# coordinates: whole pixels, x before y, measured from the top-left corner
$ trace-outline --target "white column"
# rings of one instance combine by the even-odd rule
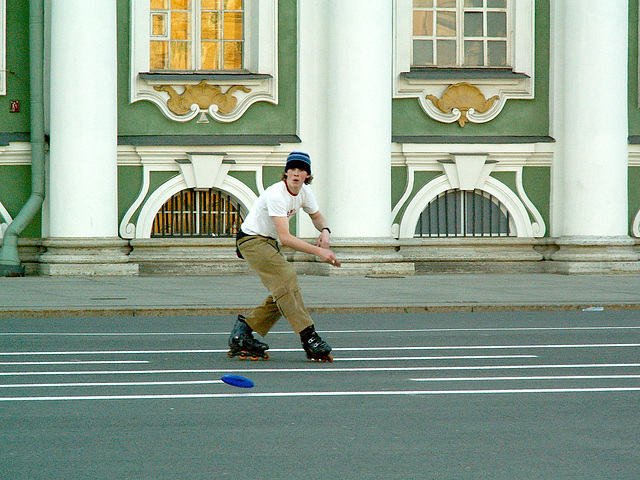
[[[627,145],[628,127],[627,108],[628,0],[564,0],[556,3],[555,8],[564,9],[559,13],[563,16],[564,64],[564,83],[560,99],[564,127],[559,129],[561,150],[558,160],[563,162],[562,169],[563,208],[562,235],[566,237],[612,237],[628,235],[627,188],[628,149]]]
[[[392,26],[392,0],[327,0],[327,54],[323,68],[326,72],[326,89],[323,93],[326,109],[327,201],[327,215],[330,219],[334,236],[342,238],[355,237],[391,237],[391,201],[390,192],[391,170]]]
[[[297,21],[298,33],[297,63],[298,67],[297,88],[297,131],[302,143],[294,148],[302,150],[310,154],[314,179],[312,184],[312,188],[318,201],[321,212],[327,214],[327,201],[331,184],[327,169],[326,138],[326,98],[324,94],[326,90],[326,31],[327,27],[326,5],[322,2],[298,0],[297,6],[298,16]],[[317,237],[318,233],[307,215],[297,215],[299,236],[307,238]],[[333,218],[327,217],[329,224],[333,224]]]
[[[50,236],[71,238],[94,237],[117,237],[117,76],[116,3],[112,0],[51,0],[50,149],[50,183],[48,192],[50,203]]]

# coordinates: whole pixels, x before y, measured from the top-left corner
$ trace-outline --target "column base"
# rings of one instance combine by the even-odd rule
[[[129,262],[129,253],[131,249],[127,241],[117,238],[50,238],[43,240],[42,245],[46,250],[39,257],[39,274],[43,275],[58,276],[109,276],[138,275],[139,269],[137,264]]]
[[[556,245],[559,249],[551,255],[548,267],[552,273],[571,274],[581,274],[595,273],[599,274],[634,273],[640,272],[640,253],[634,239],[625,236],[617,237],[590,237],[574,236],[576,237],[561,237],[556,241]]]

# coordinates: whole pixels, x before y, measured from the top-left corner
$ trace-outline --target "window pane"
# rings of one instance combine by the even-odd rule
[[[150,8],[153,10],[164,9],[168,9],[168,5],[169,1],[167,0],[150,0]]]
[[[168,68],[168,59],[169,43],[160,41],[150,41],[150,68],[153,70],[162,70]]]
[[[488,12],[487,22],[488,36],[491,37],[498,37],[505,38],[506,36],[507,26],[506,28],[507,21],[506,12]]]
[[[496,67],[508,66],[506,55],[506,41],[488,41],[488,58],[489,66]]]
[[[464,41],[464,66],[484,66],[483,41]]]
[[[464,7],[470,7],[472,8],[483,7],[483,0],[465,0]]]
[[[221,55],[220,51],[222,46],[221,42],[202,42],[201,50],[202,60],[202,69],[207,70],[216,70],[220,69],[220,59]]]
[[[413,7],[416,8],[429,8],[433,7],[433,0],[413,0]]]
[[[242,10],[242,0],[224,0],[224,9],[227,10]]]
[[[202,20],[201,30],[202,40],[212,40],[221,38],[220,26],[220,22],[219,20],[220,16],[220,12],[202,12],[201,18]]]
[[[437,36],[456,36],[456,16],[455,12],[437,12]]]
[[[170,68],[174,70],[187,70],[192,68],[191,65],[190,42],[171,42],[171,64]]]
[[[483,37],[483,16],[482,12],[474,12],[470,13],[468,12],[464,14],[464,37]]]
[[[201,0],[201,6],[202,10],[221,10],[222,8],[222,0]]]
[[[507,6],[507,0],[487,0],[487,7],[490,8],[506,8]]]
[[[167,19],[166,15],[162,14],[153,14],[152,17],[152,36],[158,36],[167,37]]]
[[[437,65],[444,66],[449,66],[457,64],[456,57],[456,41],[437,41]]]
[[[242,17],[242,12],[224,12],[224,39],[240,40],[243,38]]]
[[[430,40],[414,40],[413,45],[413,65],[419,66],[433,65],[433,42]]]
[[[413,36],[433,36],[433,12],[421,11],[414,11],[413,32]]]
[[[191,1],[189,0],[171,0],[171,8],[174,10],[187,10],[191,8]]]
[[[456,6],[456,0],[437,0],[437,7],[446,8],[455,8]]]
[[[171,38],[174,40],[186,40],[190,39],[190,27],[189,16],[190,16],[188,12],[171,12]]]
[[[224,69],[232,69],[237,70],[242,69],[242,42],[224,42]]]

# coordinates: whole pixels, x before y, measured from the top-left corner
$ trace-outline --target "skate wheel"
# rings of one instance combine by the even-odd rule
[[[239,357],[238,358],[241,360],[245,360],[249,357],[246,355],[241,354],[237,356]]]
[[[230,351],[228,351],[227,354],[229,358],[233,358],[235,355]]]
[[[251,356],[250,359],[252,361],[256,361],[260,360],[261,357],[257,356]]]
[[[270,355],[267,353],[265,353],[263,358],[265,361],[270,359]]]
[[[333,363],[333,357],[330,353],[327,357],[326,361],[330,362],[328,363]]]

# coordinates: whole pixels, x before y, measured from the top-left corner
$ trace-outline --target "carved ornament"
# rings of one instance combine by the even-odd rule
[[[498,94],[488,99],[487,99],[478,87],[465,82],[462,82],[448,87],[445,91],[440,99],[433,95],[427,95],[427,99],[431,101],[440,111],[446,114],[455,113],[460,113],[458,120],[459,125],[463,127],[469,120],[467,113],[486,113],[493,105],[495,101],[499,100]]]
[[[170,97],[167,103],[168,109],[175,114],[181,116],[185,115],[192,111],[191,106],[196,104],[201,111],[206,111],[214,104],[217,108],[217,112],[224,115],[232,112],[236,107],[238,99],[232,95],[238,90],[247,93],[252,90],[244,86],[231,86],[224,94],[219,86],[213,86],[208,84],[203,80],[197,85],[185,85],[183,93],[178,93],[172,86],[166,85],[154,86],[154,90],[167,92]]]

